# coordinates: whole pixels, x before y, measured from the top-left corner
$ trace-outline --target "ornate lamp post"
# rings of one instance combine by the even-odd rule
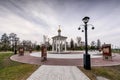
[[[17,41],[20,39],[16,37],[15,40],[15,45],[14,50],[14,54],[17,54]]]
[[[92,69],[91,68],[91,65],[90,54],[88,54],[88,48],[87,44],[88,46],[87,33],[87,28],[88,24],[87,24],[90,18],[86,16],[87,17],[85,17],[81,20],[83,21],[85,25],[84,26],[84,30],[81,31],[84,32],[85,30],[85,53],[83,57],[84,57],[84,68],[88,70]],[[82,29],[80,28],[79,26],[78,30]],[[94,29],[94,27],[91,28]]]

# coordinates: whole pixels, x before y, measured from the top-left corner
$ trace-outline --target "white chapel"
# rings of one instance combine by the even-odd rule
[[[53,42],[52,40],[52,51],[59,53],[64,52],[62,51],[66,51],[66,41],[67,37],[61,35],[61,31],[60,26],[59,24],[58,35],[53,37],[52,38]]]

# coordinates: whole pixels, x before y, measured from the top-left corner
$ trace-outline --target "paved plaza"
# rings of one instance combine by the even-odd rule
[[[72,52],[69,54],[50,54],[52,53],[47,54],[48,58],[47,57],[47,61],[43,62],[41,62],[40,52],[34,52],[30,54],[26,54],[23,56],[15,55],[11,56],[11,58],[12,60],[24,63],[34,64],[41,65],[56,65],[71,66],[83,66],[83,53],[85,52]],[[107,66],[120,65],[120,55],[118,54],[113,54],[112,60],[103,60],[102,54],[97,52],[89,52],[91,55],[91,66]]]

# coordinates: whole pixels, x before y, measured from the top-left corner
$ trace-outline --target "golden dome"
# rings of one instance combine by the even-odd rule
[[[58,29],[58,32],[61,32],[61,29]]]

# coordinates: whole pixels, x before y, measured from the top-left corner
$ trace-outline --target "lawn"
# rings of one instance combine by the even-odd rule
[[[90,70],[86,70],[82,67],[77,67],[79,68],[92,80],[96,80],[96,79],[97,76],[101,76],[111,80],[120,80],[120,65],[116,66],[104,67],[92,67],[92,69]]]
[[[120,55],[120,49],[114,49],[113,48],[112,53],[119,53]]]
[[[25,80],[40,66],[38,65],[24,64],[23,63],[15,62],[10,60],[10,56],[14,54],[10,52],[3,52],[5,53],[0,53],[0,80]]]

